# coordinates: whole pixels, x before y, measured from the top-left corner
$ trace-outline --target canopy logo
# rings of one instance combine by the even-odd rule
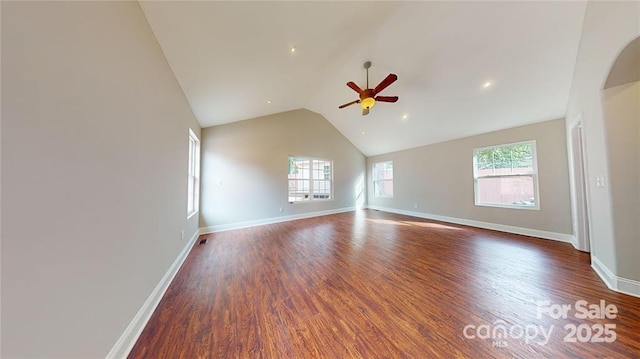
[[[494,347],[508,347],[507,339],[523,340],[528,344],[533,343],[544,346],[548,343],[556,326],[551,325],[546,328],[542,325],[537,324],[517,325],[508,325],[504,320],[497,320],[492,323],[478,325],[468,324],[463,329],[463,334],[466,339],[474,339],[491,340]],[[603,299],[596,304],[591,304],[584,300],[579,300],[572,304],[555,304],[548,301],[537,301],[536,318],[541,319],[545,316],[555,320],[573,318],[581,320],[613,320],[617,318],[618,310],[614,304],[607,304]],[[592,324],[584,323],[579,325],[571,323],[564,325],[565,333],[563,341],[569,343],[573,342],[610,343],[615,341],[617,337],[615,323],[599,323]]]
[[[506,339],[524,339],[527,344],[533,342],[542,345],[546,345],[555,326],[551,326],[547,332],[543,326],[529,324],[524,326],[518,325],[514,325],[507,327],[506,323],[502,320],[497,320],[491,324],[484,324],[477,326],[469,324],[464,327],[463,334],[467,339],[491,339],[493,347],[504,347],[508,346]]]

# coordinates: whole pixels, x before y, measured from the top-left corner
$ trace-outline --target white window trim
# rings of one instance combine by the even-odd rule
[[[529,140],[517,142],[497,145],[478,148],[473,148],[473,165],[474,187],[474,201],[476,206],[487,207],[493,207],[511,209],[540,210],[540,199],[538,177],[537,154],[536,140]],[[504,147],[508,147],[522,144],[531,144],[532,148],[533,173],[532,175],[534,187],[535,206],[524,206],[514,205],[498,204],[479,202],[478,199],[478,185],[477,162],[476,153],[479,151],[496,148]],[[492,177],[512,177],[515,175],[497,175]]]
[[[188,149],[189,151],[188,160],[190,163],[193,159],[195,181],[194,182],[193,203],[194,211],[187,207],[187,219],[191,218],[199,212],[199,200],[200,178],[200,154],[201,146],[200,141],[193,131],[189,128],[189,138]],[[191,146],[192,140],[195,146],[195,158],[191,158]],[[192,173],[188,172],[188,181],[191,181],[191,177]],[[188,197],[191,194],[187,193]],[[189,169],[190,164],[189,162],[188,167]]]
[[[375,170],[376,165],[379,164],[392,163],[392,167],[393,165],[393,160],[389,160],[387,161],[383,161],[374,163],[372,167],[372,176],[373,182],[372,180],[373,188],[373,194],[375,198],[393,198],[393,194],[391,195],[377,195],[375,188],[376,188],[376,182],[384,183],[385,182],[390,181],[392,184],[392,188],[394,184],[394,178],[377,180],[374,178],[376,177]],[[395,172],[394,174],[395,169],[392,169],[392,174],[395,178]]]
[[[288,155],[287,160],[291,157],[299,159],[305,159],[311,162],[310,167],[309,191],[310,199],[303,201],[288,201],[289,204],[294,204],[294,205],[307,203],[326,202],[333,201],[335,196],[334,179],[334,164],[333,160],[321,158],[305,156],[292,155]],[[316,199],[313,198],[313,183],[314,179],[310,177],[312,177],[312,166],[314,160],[329,162],[331,167],[331,176],[330,180],[331,186],[330,199],[324,199],[320,198]],[[288,170],[287,173],[287,201],[289,198],[289,186]]]

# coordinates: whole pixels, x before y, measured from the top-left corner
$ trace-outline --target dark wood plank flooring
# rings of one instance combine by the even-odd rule
[[[589,254],[577,251],[569,244],[479,229],[370,210],[353,212],[205,235],[209,242],[194,247],[131,352],[129,358],[483,358],[638,358],[640,354],[640,299],[610,291],[590,268]],[[577,319],[575,305],[578,300],[616,305],[618,312],[615,319]],[[598,326],[614,324],[615,342],[564,342],[570,325],[580,327],[581,340],[593,338]],[[555,319],[546,314],[538,315],[538,301],[572,305],[567,317]],[[546,344],[542,333],[527,341],[526,332],[533,337],[534,327],[551,333]],[[508,330],[481,340],[487,328],[492,332],[501,325]],[[599,338],[613,338],[610,331]]]

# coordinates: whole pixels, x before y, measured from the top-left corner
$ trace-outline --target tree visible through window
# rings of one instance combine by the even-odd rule
[[[475,198],[476,205],[482,205],[521,208],[539,208],[538,194],[536,152],[535,141],[528,141],[519,143],[475,149],[473,162],[474,166]]]
[[[377,197],[393,197],[393,161],[387,161],[373,164],[373,174],[374,196]]]
[[[303,157],[288,156],[288,199],[289,203],[319,200],[327,200],[332,199],[332,161],[328,160]]]

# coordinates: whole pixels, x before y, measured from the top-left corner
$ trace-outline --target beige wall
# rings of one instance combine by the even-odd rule
[[[188,128],[200,131],[188,104],[151,31],[137,2],[2,2],[2,233],[2,358],[104,358],[197,229],[197,216],[187,221],[186,214]],[[185,240],[181,241],[180,231],[185,231]]]
[[[564,120],[560,119],[445,142],[368,158],[367,164],[369,191],[368,201],[370,205],[456,218],[565,234],[572,234],[570,201]],[[512,209],[478,206],[474,205],[473,156],[473,149],[483,147],[517,142],[536,139],[540,198],[540,210]],[[373,196],[373,188],[370,174],[373,163],[388,160],[394,160],[394,198],[377,198]]]
[[[618,260],[618,275],[627,278],[640,278],[640,129],[640,81],[635,83],[616,87],[605,90],[603,94],[604,99],[603,103],[610,176],[609,184],[611,189],[613,222],[616,244],[616,256]],[[640,71],[640,62],[637,67]]]
[[[202,180],[200,226],[211,230],[248,221],[257,221],[321,211],[331,211],[355,206],[357,201],[364,203],[365,193],[357,194],[358,185],[364,182],[365,157],[321,115],[307,110],[301,109],[203,129],[202,134]],[[333,160],[334,170],[334,200],[305,203],[289,204],[287,176],[289,155],[307,156]]]
[[[590,1],[587,7],[581,40],[568,102],[566,120],[569,127],[578,119],[582,117],[585,140],[585,150],[587,169],[587,195],[590,203],[589,210],[591,241],[591,254],[614,275],[619,275],[619,268],[626,267],[626,263],[619,263],[616,252],[625,248],[616,249],[617,244],[615,238],[609,176],[609,169],[605,128],[602,90],[617,57],[630,42],[640,35],[640,2],[606,2]],[[604,178],[605,187],[597,187],[596,177]],[[628,279],[640,280],[640,276]],[[635,259],[636,266],[640,262]]]

